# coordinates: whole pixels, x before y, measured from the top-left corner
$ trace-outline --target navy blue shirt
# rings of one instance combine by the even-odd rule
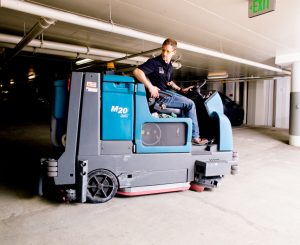
[[[154,58],[151,58],[148,60],[143,64],[137,67],[141,70],[142,70],[149,79],[153,85],[158,87],[160,90],[164,91],[169,89],[169,86],[166,84],[171,81],[172,81],[172,74],[173,68],[171,62],[168,64],[163,60],[161,55]]]

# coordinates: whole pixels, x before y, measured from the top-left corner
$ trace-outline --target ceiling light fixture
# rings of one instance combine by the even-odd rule
[[[94,60],[87,58],[83,59],[82,59],[75,62],[76,65],[80,65],[92,62]]]
[[[209,72],[207,76],[207,79],[211,80],[214,79],[224,79],[228,78],[228,74],[225,70],[224,72]]]

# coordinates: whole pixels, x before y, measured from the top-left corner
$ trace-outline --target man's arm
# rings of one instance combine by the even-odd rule
[[[152,84],[147,78],[144,72],[138,68],[135,68],[133,72],[133,75],[141,82],[145,85],[146,89],[148,89],[149,93],[150,93],[151,97],[156,98],[160,97],[159,96],[159,92],[158,94],[159,89],[155,86],[152,85]]]
[[[174,81],[170,81],[169,83],[168,81],[168,86],[169,86],[175,90],[176,91],[180,92],[181,91],[181,87],[178,86]]]
[[[182,88],[177,85],[174,81],[171,81],[167,84],[174,89],[174,90],[185,94],[191,90],[194,86],[190,86],[186,88]]]

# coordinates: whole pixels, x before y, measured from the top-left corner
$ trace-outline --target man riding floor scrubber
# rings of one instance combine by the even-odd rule
[[[161,105],[152,105],[150,110],[143,83],[135,83],[133,77],[113,75],[103,75],[96,73],[87,73],[73,72],[69,93],[67,81],[60,80],[55,82],[55,95],[52,119],[51,138],[54,145],[61,146],[62,138],[66,140],[57,160],[50,158],[41,160],[43,169],[40,188],[41,195],[49,183],[63,191],[66,200],[82,202],[103,203],[114,197],[116,193],[127,196],[132,196],[192,189],[201,191],[205,188],[213,188],[217,187],[223,176],[237,171],[237,153],[233,151],[232,129],[229,120],[223,113],[223,106],[217,91],[204,101],[214,133],[212,142],[203,146],[192,146],[191,141],[192,119],[167,116],[158,117],[151,114],[152,110],[161,109]],[[172,108],[163,108],[164,115],[170,112],[180,115],[180,110]]]

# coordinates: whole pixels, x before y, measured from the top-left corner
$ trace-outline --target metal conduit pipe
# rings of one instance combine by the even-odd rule
[[[36,53],[52,55],[66,57],[72,59],[84,59],[88,58],[94,60],[100,60],[105,62],[109,62],[113,59],[111,58],[113,57],[99,56],[88,54],[84,54],[67,51],[65,51],[49,49],[35,47],[31,47],[27,46],[22,49],[22,51],[24,51],[29,52],[34,54]],[[141,61],[125,60],[118,61],[118,63],[128,64],[131,65],[135,66],[143,63],[148,59],[145,57],[143,62],[141,58]],[[6,48],[14,48],[14,45],[9,43],[4,43],[0,41],[0,46]]]
[[[12,51],[13,52],[9,53],[3,63],[6,64],[14,58],[26,45],[40,34],[46,29],[50,26],[55,23],[55,20],[47,18],[41,17],[40,19],[32,28],[19,42]]]
[[[16,0],[0,0],[0,7],[2,7],[34,15],[43,16],[50,18],[56,19],[56,20],[77,25],[91,28],[104,31],[115,33],[139,39],[146,40],[157,43],[161,44],[165,38],[157,36],[137,31],[130,28],[122,27],[117,25],[94,19],[63,11],[43,6],[28,2]]]
[[[160,48],[147,51],[136,54],[128,54],[119,52],[103,50],[81,46],[42,40],[44,41],[36,40],[36,39],[29,42],[27,46],[31,47],[36,48],[36,52],[46,53],[41,50],[46,49],[48,53],[52,52],[49,50],[54,50],[62,52],[68,52],[69,54],[73,54],[72,57],[83,58],[90,58],[96,60],[111,61],[129,64],[136,65],[144,63],[149,57],[139,56],[144,54],[154,52],[160,50]],[[0,42],[14,44],[20,42],[21,38],[17,36],[5,34],[0,33]],[[175,69],[181,68],[181,64],[178,62],[173,62],[172,64]]]
[[[161,44],[165,38],[159,36],[146,33],[134,30],[130,28],[122,27],[117,25],[94,19],[81,16],[71,13],[66,12],[35,4],[18,0],[0,0],[0,6],[2,7],[35,15],[42,16],[77,25],[86,27],[118,34],[135,38]],[[249,60],[226,54],[212,50],[206,49],[198,46],[185,43],[181,42],[178,42],[178,48],[181,49],[222,59],[231,61],[263,69],[282,73],[286,74],[290,74],[290,72],[277,67],[266,65],[262,63],[256,62]]]
[[[27,44],[27,46],[32,47],[44,49],[56,50],[69,52],[83,54],[87,54],[91,55],[98,56],[110,57],[110,59],[117,59],[125,56],[128,54],[124,53],[111,51],[95,49],[96,48],[91,48],[75,45],[68,44],[49,41],[45,41],[45,39],[42,43],[40,40],[33,40]],[[11,43],[17,43],[19,42],[21,38],[16,36],[5,34],[0,34],[0,42]],[[129,58],[128,60],[145,62],[148,59],[145,57],[132,57],[134,58]]]
[[[110,62],[112,58],[110,57],[93,55],[87,54],[83,54],[74,52],[50,49],[33,47],[26,46],[21,50],[27,52],[34,54],[48,54],[52,55],[65,57],[71,59],[87,59],[100,60],[108,62]],[[2,42],[0,40],[0,46],[4,48],[10,48],[10,49],[14,48],[14,45],[10,43]],[[118,61],[121,63],[135,65],[139,64],[144,62],[142,62],[125,60],[121,61]]]
[[[110,60],[109,62],[118,62],[132,58],[143,55],[151,53],[154,53],[161,50],[161,48],[157,48],[155,49],[154,49],[142,52],[136,54],[128,55],[118,58]],[[79,68],[78,70],[84,69],[95,66],[100,64],[104,62],[93,62],[93,64],[91,64],[85,65]],[[177,62],[172,62],[172,65],[177,69],[181,67],[181,64]],[[144,63],[146,61],[145,59]]]

